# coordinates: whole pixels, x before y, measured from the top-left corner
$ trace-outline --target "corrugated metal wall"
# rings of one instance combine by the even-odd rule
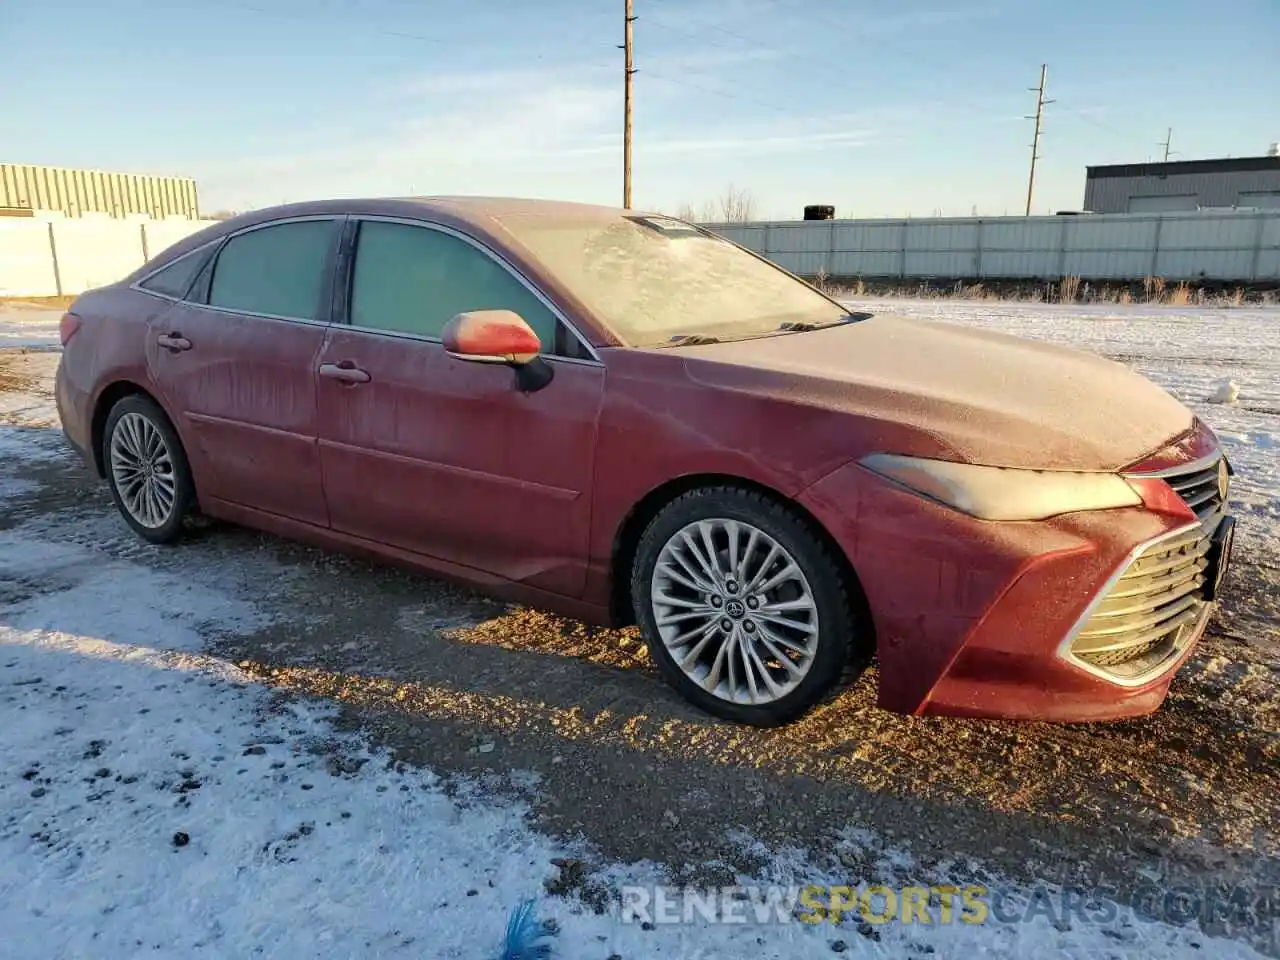
[[[1132,280],[1155,275],[1169,280],[1280,281],[1280,211],[1261,213],[1226,212],[1156,215],[1109,215],[900,220],[791,221],[743,224],[705,224],[710,229],[770,259],[794,273],[809,277],[824,273],[831,278],[1008,279],[1055,279],[1070,275],[1088,279]]]
[[[59,211],[71,217],[81,216],[87,213],[100,213],[115,217],[139,214],[161,219],[167,217],[199,218],[195,180],[191,179],[0,163],[0,209]]]
[[[1280,170],[1255,170],[1207,173],[1171,174],[1163,176],[1121,176],[1091,177],[1086,180],[1084,209],[1100,214],[1153,211],[1158,198],[1181,198],[1182,209],[1194,210],[1198,207],[1269,206],[1268,196],[1280,194]],[[1263,198],[1259,204],[1255,197]]]

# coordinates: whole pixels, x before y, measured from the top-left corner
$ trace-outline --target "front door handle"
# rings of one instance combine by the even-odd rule
[[[157,337],[157,341],[159,345],[173,352],[189,351],[192,347],[191,341],[182,336],[180,332],[172,332],[167,334],[163,334]]]
[[[342,361],[338,363],[322,363],[319,368],[319,374],[323,377],[334,379],[350,383],[364,383],[369,382],[371,378],[368,372],[355,366],[351,361]]]

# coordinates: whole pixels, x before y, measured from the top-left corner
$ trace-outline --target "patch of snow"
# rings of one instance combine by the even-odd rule
[[[41,306],[0,303],[0,348],[13,347],[55,347],[59,345],[59,322],[63,311]]]
[[[36,427],[0,425],[0,503],[31,495],[38,491],[38,484],[19,475],[26,464],[59,460],[71,455],[59,431]],[[29,411],[33,406],[23,406],[22,411]],[[0,393],[1,402],[7,395]]]
[[[55,403],[51,398],[11,393],[0,393],[0,422],[20,422],[25,425],[51,427],[60,424]]]
[[[1240,388],[1233,380],[1224,380],[1218,384],[1217,388],[1208,398],[1208,402],[1223,404],[1233,404],[1237,402],[1240,394]]]

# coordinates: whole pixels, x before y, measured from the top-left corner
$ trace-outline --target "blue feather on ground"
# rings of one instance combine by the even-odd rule
[[[535,900],[529,899],[522,902],[512,913],[509,919],[503,951],[497,960],[549,960],[552,956],[552,944],[548,941],[548,937],[554,936],[556,929],[553,922],[539,922],[535,915]]]

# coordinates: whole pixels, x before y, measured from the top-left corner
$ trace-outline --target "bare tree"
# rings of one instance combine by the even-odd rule
[[[755,207],[755,202],[750,192],[745,189],[738,190],[731,184],[719,201],[718,211],[721,222],[730,223],[745,223],[753,219]]]
[[[701,223],[745,223],[753,219],[755,212],[755,200],[746,189],[740,190],[730,186],[722,197],[715,201],[709,200],[704,202],[700,209],[695,209],[694,205],[688,202],[682,203],[678,209],[677,217],[690,222]]]

